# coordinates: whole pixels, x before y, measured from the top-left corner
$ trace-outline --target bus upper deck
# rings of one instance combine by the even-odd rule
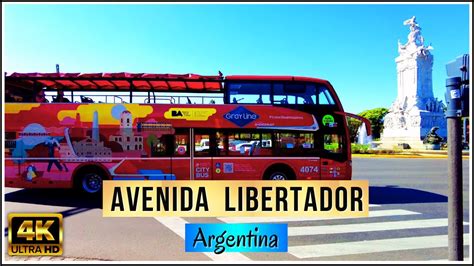
[[[241,75],[225,76],[221,75],[207,76],[192,74],[164,74],[120,73],[13,73],[5,76],[6,102],[36,102],[34,95],[40,91],[44,91],[49,102],[57,102],[58,92],[67,102],[78,103],[100,102],[105,103],[153,103],[176,104],[258,104],[324,106],[336,111],[344,112],[342,106],[334,89],[328,81],[314,78],[287,76],[261,76]]]

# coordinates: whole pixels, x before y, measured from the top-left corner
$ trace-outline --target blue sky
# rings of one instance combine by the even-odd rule
[[[357,113],[367,109],[390,106],[397,94],[396,65],[394,60],[397,56],[397,41],[406,42],[409,29],[402,22],[415,15],[427,45],[431,43],[434,48],[433,87],[435,96],[444,101],[445,80],[446,76],[445,64],[459,55],[470,52],[469,4],[397,4],[385,5],[363,4],[247,5],[165,5],[153,4],[131,5],[97,5],[75,4],[59,5],[5,4],[3,11],[4,27],[3,56],[3,69],[7,72],[55,72],[55,65],[60,64],[61,72],[195,73],[205,75],[214,75],[220,70],[226,75],[246,74],[311,76],[329,80],[336,89],[346,111]]]

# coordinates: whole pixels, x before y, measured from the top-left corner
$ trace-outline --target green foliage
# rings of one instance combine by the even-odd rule
[[[336,152],[338,150],[339,146],[339,144],[337,143],[324,143],[324,149],[327,150]]]
[[[352,143],[351,146],[351,150],[353,154],[364,154],[369,153],[370,144],[358,144]]]
[[[394,146],[394,149],[387,150],[387,149],[380,150],[376,149],[370,149],[370,145],[368,144],[358,144],[352,143],[351,146],[351,150],[352,154],[359,154],[378,155],[389,155],[396,154],[401,152],[401,150],[397,150]]]

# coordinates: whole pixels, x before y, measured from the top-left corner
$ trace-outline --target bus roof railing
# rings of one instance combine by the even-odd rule
[[[202,92],[212,92],[214,93],[223,91],[223,76],[206,76],[194,74],[159,74],[137,73],[127,73],[123,72],[119,73],[15,73],[8,75],[5,72],[5,87],[31,90],[36,87],[45,88],[47,90],[88,91],[143,91]]]

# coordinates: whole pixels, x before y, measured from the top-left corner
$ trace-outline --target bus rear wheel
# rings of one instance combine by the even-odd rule
[[[80,183],[80,187],[83,192],[90,194],[96,194],[101,192],[102,190],[102,183],[103,179],[102,176],[97,173],[88,173],[83,176]]]

